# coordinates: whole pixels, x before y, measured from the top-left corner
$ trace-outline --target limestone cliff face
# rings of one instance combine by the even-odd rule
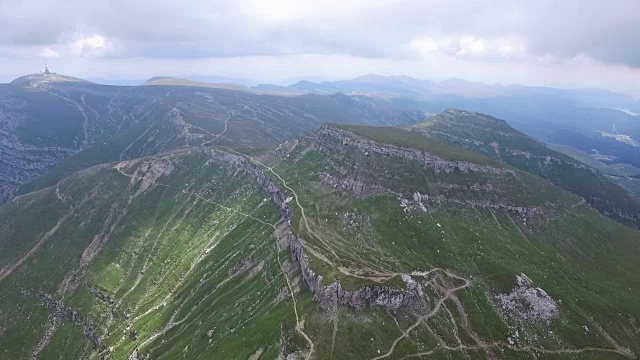
[[[322,285],[322,277],[312,269],[303,244],[293,232],[292,223],[295,213],[291,197],[258,166],[245,157],[213,149],[201,148],[216,160],[229,164],[253,176],[280,209],[286,223],[283,236],[290,249],[292,259],[300,266],[303,280],[314,295],[315,299],[322,308],[330,308],[340,305],[344,305],[359,308],[369,305],[381,306],[390,309],[406,308],[422,313],[428,305],[419,283],[414,281],[406,280],[407,287],[402,289],[385,286],[368,286],[355,290],[345,290],[339,280],[327,285]],[[364,152],[373,152],[384,156],[399,157],[417,162],[425,168],[440,173],[449,173],[455,171],[466,173],[473,172],[486,174],[515,175],[514,170],[460,161],[449,161],[423,151],[377,143],[348,131],[329,125],[323,125],[320,129],[307,135],[313,148],[322,152],[328,152],[337,147],[355,147]],[[415,193],[412,200],[417,204],[432,203],[455,202],[455,205],[486,208],[511,212],[520,216],[525,220],[540,212],[538,208],[487,202],[489,201],[445,199],[441,196],[431,196]],[[325,173],[318,174],[322,183],[337,190],[363,196],[394,192],[381,186],[364,182],[348,177],[344,178]],[[477,190],[494,190],[479,185]]]
[[[496,210],[506,211],[517,215],[525,221],[536,215],[542,214],[543,210],[539,207],[510,205],[505,203],[497,203],[484,200],[458,199],[453,199],[447,198],[441,195],[436,196],[432,196],[415,192],[412,200],[405,200],[404,203],[407,206],[416,206],[424,209],[426,204],[449,204],[472,208],[478,208]]]
[[[69,155],[73,154],[76,150],[72,147],[54,146],[41,146],[25,143],[16,134],[17,129],[25,122],[27,116],[23,113],[28,103],[20,99],[13,97],[7,89],[0,87],[0,205],[12,197],[18,186],[31,180],[45,172],[50,167]]]
[[[323,184],[339,191],[352,193],[358,196],[367,196],[387,193],[391,193],[390,190],[378,185],[368,183],[351,178],[340,178],[327,173],[320,174],[320,179]]]
[[[212,149],[201,148],[203,151],[211,155],[213,159],[229,164],[249,174],[254,176],[265,192],[270,195],[272,200],[279,208],[286,222],[283,235],[289,247],[293,261],[300,266],[303,280],[313,294],[315,299],[321,307],[327,309],[337,306],[338,304],[361,308],[368,304],[382,306],[390,309],[409,308],[415,311],[424,311],[427,305],[419,284],[413,282],[407,284],[407,289],[395,289],[385,286],[367,286],[354,291],[344,290],[338,280],[329,285],[322,286],[322,276],[314,272],[310,265],[303,245],[294,233],[291,224],[294,218],[294,211],[291,205],[291,197],[278,185],[269,178],[260,167],[244,157]]]
[[[102,340],[98,332],[98,328],[94,321],[91,320],[82,315],[75,310],[65,305],[62,301],[56,299],[51,295],[40,291],[38,298],[45,308],[47,308],[52,314],[55,317],[67,319],[80,328],[93,345],[95,349],[100,349],[103,347]]]
[[[371,152],[380,154],[384,156],[399,157],[418,162],[426,169],[432,169],[437,173],[441,172],[448,173],[455,171],[466,173],[508,174],[515,175],[513,170],[461,161],[450,161],[417,149],[405,148],[388,144],[381,144],[343,129],[338,128],[329,124],[325,124],[317,131],[310,135],[312,139],[321,151],[327,151],[336,145],[346,146],[358,148],[364,152]]]
[[[417,312],[422,312],[426,309],[427,305],[426,301],[422,293],[418,288],[394,289],[384,286],[369,286],[353,291],[344,290],[339,281],[335,282],[322,288],[318,294],[316,294],[316,299],[323,308],[330,308],[338,304],[351,306],[357,308],[361,308],[368,304],[372,304],[392,309],[407,308]]]
[[[405,211],[414,210],[420,210],[427,211],[429,206],[445,205],[467,208],[477,208],[510,212],[522,219],[525,223],[534,216],[543,213],[541,208],[510,203],[499,199],[499,190],[490,183],[477,183],[464,187],[458,184],[438,183],[431,188],[435,191],[427,194],[416,191],[408,193],[403,193],[378,185],[375,177],[369,177],[368,181],[358,180],[348,175],[348,171],[342,171],[339,175],[321,173],[319,177],[322,184],[334,190],[359,196],[366,196],[382,194],[390,194],[397,197]],[[324,125],[318,131],[308,134],[306,138],[309,146],[320,151],[329,153],[337,148],[354,147],[366,153],[370,152],[389,156],[406,158],[417,162],[425,168],[441,174],[456,171],[465,173],[472,172],[491,175],[496,174],[516,175],[513,170],[460,161],[449,161],[423,151],[378,143],[343,129],[330,125]],[[480,193],[491,193],[491,200],[479,196],[475,198],[456,195],[450,196],[446,190],[453,190],[472,191]]]
[[[640,202],[632,188],[623,189],[629,185],[624,177],[610,177],[572,157],[552,149],[543,143],[513,128],[503,120],[496,119],[488,115],[469,111],[450,109],[430,117],[423,123],[418,124],[411,130],[427,136],[504,162],[514,167],[546,179],[555,185],[573,193],[586,200],[586,203],[598,210],[604,215],[635,228],[640,228]]]

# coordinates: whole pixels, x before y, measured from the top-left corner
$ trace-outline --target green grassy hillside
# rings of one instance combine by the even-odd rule
[[[52,185],[61,179],[87,167],[105,162],[136,158],[171,150],[188,145],[225,145],[245,149],[265,149],[293,138],[302,132],[315,128],[325,121],[373,125],[395,125],[415,123],[422,118],[422,113],[389,100],[339,95],[324,96],[308,95],[291,97],[264,95],[226,89],[186,86],[169,82],[148,86],[137,87],[100,85],[82,81],[56,80],[61,76],[37,74],[18,79],[10,84],[0,84],[0,164],[0,204],[17,194],[23,194]]]
[[[583,198],[592,206],[613,219],[636,228],[640,227],[640,198],[614,182],[595,169],[562,153],[552,150],[536,140],[510,127],[506,122],[487,115],[461,110],[448,110],[438,115],[433,116],[413,127],[414,131],[504,162],[517,168],[547,179],[555,185],[571,192]]]
[[[325,125],[267,152],[242,153],[239,149],[194,147],[142,159],[117,162],[83,170],[53,186],[18,197],[0,208],[0,350],[5,358],[75,358],[86,357],[175,359],[215,358],[398,359],[405,358],[592,359],[635,358],[640,351],[638,288],[640,233],[601,215],[577,196],[538,177],[500,162],[419,134],[395,128]]]
[[[279,262],[286,262],[287,255],[276,247],[275,226],[281,217],[255,182],[231,168],[211,162],[203,155],[181,153],[91,168],[62,181],[58,185],[17,198],[1,208],[0,251],[1,278],[0,357],[13,359],[26,358],[34,351],[41,358],[81,358],[100,352],[112,358],[126,358],[138,347],[158,358],[175,358],[184,352],[208,358],[213,354],[228,358],[248,357],[258,350],[273,358],[283,349],[293,352],[298,347],[293,330],[295,319],[285,275],[294,278],[297,272],[291,267],[282,269]],[[38,292],[49,294],[93,322],[102,343],[96,350],[83,334],[82,325],[66,318],[55,320],[39,299]],[[299,305],[305,305],[303,288]]]

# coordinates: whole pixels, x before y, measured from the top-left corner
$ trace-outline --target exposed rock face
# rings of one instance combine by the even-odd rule
[[[136,348],[133,352],[127,359],[128,360],[139,360],[139,350]]]
[[[449,173],[455,171],[459,171],[465,173],[470,172],[494,174],[507,174],[516,175],[513,170],[461,161],[450,161],[417,149],[399,147],[394,145],[386,144],[382,144],[331,125],[325,124],[317,131],[312,134],[314,141],[321,151],[332,148],[337,143],[343,146],[348,146],[357,148],[365,152],[371,152],[380,154],[384,156],[399,157],[415,161],[422,165],[425,169],[429,169],[433,170],[437,173]]]
[[[38,293],[38,298],[45,308],[46,308],[52,312],[53,316],[60,318],[68,319],[81,329],[87,338],[93,345],[95,349],[102,349],[103,346],[101,337],[98,333],[98,328],[94,321],[90,320],[71,308],[63,304],[61,300],[56,300],[52,295],[42,292]]]
[[[245,271],[251,267],[252,263],[252,259],[251,257],[247,257],[239,261],[230,269],[228,273],[230,276],[234,276],[239,274]]]
[[[391,191],[381,186],[373,184],[369,184],[352,178],[348,178],[344,179],[333,176],[327,173],[322,173],[320,176],[321,182],[325,185],[340,191],[353,193],[358,196],[368,196],[392,192]]]
[[[418,207],[425,211],[427,211],[426,204],[451,204],[466,207],[487,209],[507,211],[515,214],[526,220],[535,215],[542,213],[542,209],[537,207],[518,206],[501,203],[495,203],[484,200],[474,200],[468,199],[464,200],[447,198],[441,195],[435,196],[431,196],[417,192],[413,194],[413,199],[411,200],[400,198],[401,204],[407,211]]]
[[[419,287],[409,287],[405,290],[401,289],[394,289],[384,286],[367,286],[355,291],[348,291],[343,289],[339,281],[335,282],[320,289],[319,293],[315,294],[316,299],[323,308],[330,308],[336,304],[346,305],[358,308],[361,308],[368,304],[373,304],[385,307],[391,309],[408,308],[421,313],[427,306],[424,296]]]
[[[588,204],[610,218],[636,228],[640,228],[640,204],[638,198],[621,187],[626,187],[623,178],[617,179],[608,177],[597,170],[567,155],[551,149],[544,144],[509,126],[506,122],[487,115],[470,111],[449,109],[437,115],[429,117],[426,122],[415,126],[413,130],[428,136],[483,155],[493,157],[510,165],[548,180],[557,186],[584,198]]]
[[[426,212],[429,205],[440,205],[445,204],[469,208],[477,208],[506,211],[521,217],[525,222],[533,216],[542,213],[542,209],[538,207],[522,206],[480,199],[455,198],[444,194],[434,194],[430,195],[417,192],[413,193],[412,198],[410,194],[402,194],[373,183],[361,181],[350,177],[341,177],[321,172],[320,177],[321,183],[337,191],[347,192],[360,196],[367,196],[381,194],[392,194],[397,195],[405,211],[421,209]],[[315,132],[321,134],[315,138],[311,135],[313,143],[321,150],[341,146],[355,146],[366,152],[370,151],[392,156],[399,156],[418,161],[426,168],[431,168],[437,172],[449,172],[453,171],[515,174],[512,170],[502,169],[494,167],[477,165],[464,162],[456,162],[446,161],[432,155],[412,149],[405,149],[376,143],[345,130],[328,125],[324,125],[320,130]],[[475,183],[469,186],[438,182],[436,188],[443,190],[471,190],[479,192],[497,192],[491,183],[483,184]],[[338,144],[332,144],[336,138],[340,140]]]
[[[103,291],[95,287],[91,287],[90,290],[91,294],[92,294],[110,308],[110,317],[123,316],[128,319],[129,314],[125,311],[120,308],[120,303],[115,299]]]
[[[105,303],[110,306],[114,308],[119,306],[119,303],[113,298],[101,290],[95,287],[91,287],[90,290],[91,294],[92,294]]]
[[[27,105],[25,101],[13,97],[4,87],[0,87],[0,205],[11,198],[19,186],[35,178],[61,160],[77,151],[71,147],[49,146],[37,146],[21,141],[16,134],[16,130],[25,120],[24,109]]]
[[[338,280],[327,286],[321,286],[322,277],[314,272],[311,268],[304,247],[294,233],[291,224],[294,218],[294,211],[291,205],[291,197],[267,176],[259,167],[243,157],[212,149],[201,148],[204,152],[209,154],[215,159],[234,166],[254,176],[265,192],[270,195],[272,200],[280,209],[286,223],[282,233],[290,249],[292,258],[300,267],[304,281],[314,295],[314,299],[324,308],[332,308],[339,304],[360,308],[368,304],[381,306],[391,309],[396,309],[404,307],[421,312],[427,307],[422,292],[416,284],[407,284],[407,289],[394,289],[384,286],[368,286],[355,291],[345,291]]]
[[[139,181],[141,181],[139,187],[133,196],[137,196],[154,187],[157,181],[161,176],[170,174],[175,170],[175,166],[170,159],[160,158],[147,158],[142,160],[135,160],[125,161],[117,164],[115,168],[119,171],[127,167],[135,166],[135,170],[131,173],[129,186],[132,187]]]
[[[534,287],[532,280],[524,274],[516,275],[517,285],[510,294],[500,294],[496,296],[499,308],[505,315],[521,320],[528,321],[543,321],[548,322],[559,315],[559,308],[557,302],[553,299],[542,289],[538,287]]]

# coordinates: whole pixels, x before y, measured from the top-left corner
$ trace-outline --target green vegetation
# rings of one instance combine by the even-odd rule
[[[57,198],[55,186],[19,198],[2,207],[2,265],[11,264],[26,254],[59,219],[62,224],[49,239],[5,280],[0,282],[3,333],[0,337],[3,358],[25,358],[43,336],[41,330],[48,312],[36,299],[36,293],[41,290],[62,298],[66,305],[98,322],[106,347],[113,347],[112,358],[126,358],[136,346],[146,343],[141,349],[156,358],[172,358],[187,347],[193,355],[222,354],[231,357],[247,357],[263,346],[265,353],[278,354],[282,337],[292,337],[295,320],[290,297],[277,295],[287,286],[276,257],[288,258],[276,250],[273,225],[280,219],[278,213],[254,182],[231,169],[206,163],[206,158],[196,155],[185,155],[181,157],[135,161],[121,169],[123,173],[149,177],[154,171],[142,172],[146,165],[156,170],[166,166],[175,168],[151,184],[140,178],[129,178],[110,167],[92,168],[71,177],[58,184],[61,200]],[[65,319],[41,354],[67,354],[70,358],[86,356],[92,348],[77,327]],[[82,278],[74,276],[80,260],[97,238],[103,243]],[[118,301],[117,311],[90,292],[90,287],[96,287]],[[248,265],[236,274],[230,270],[245,259]],[[61,286],[64,279],[72,279],[66,290]],[[154,341],[149,340],[160,331],[165,332]],[[79,341],[78,347],[68,345]]]
[[[425,136],[419,132],[392,128],[339,126],[378,143],[420,149],[445,161],[462,161],[511,171],[487,172],[469,170],[437,171],[421,162],[343,144],[342,140],[310,132],[268,154],[255,148],[244,153],[286,192],[295,214],[291,227],[304,246],[312,270],[322,276],[323,287],[339,280],[344,290],[357,292],[367,286],[406,290],[407,274],[422,287],[426,309],[394,309],[370,304],[360,309],[344,306],[320,309],[282,237],[282,213],[251,175],[238,166],[211,159],[198,146],[157,154],[152,145],[136,143],[129,147],[131,154],[155,154],[147,157],[90,167],[57,181],[71,171],[91,164],[79,155],[69,160],[68,169],[42,181],[43,188],[13,199],[0,208],[0,358],[11,358],[97,358],[126,359],[135,352],[156,359],[193,358],[274,358],[291,355],[315,359],[432,357],[462,359],[498,358],[503,359],[564,358],[625,359],[640,353],[638,329],[640,284],[640,233],[599,213],[572,193],[501,158],[490,158]],[[549,317],[525,319],[499,305],[496,296],[513,292],[523,272],[533,283],[529,290],[550,297],[558,312]],[[43,306],[42,291],[80,314],[82,321]],[[111,160],[130,141],[114,137],[112,150],[89,157],[97,161]],[[158,125],[153,132],[170,146],[171,132]],[[102,343],[96,350],[85,332],[93,329]],[[570,175],[570,167],[559,166],[552,171]]]
[[[413,124],[423,118],[421,113],[382,99],[349,97],[344,95],[321,96],[309,95],[290,97],[266,95],[234,89],[202,87],[175,83],[170,79],[155,80],[156,86],[123,87],[101,85],[78,81],[55,81],[40,83],[44,75],[35,74],[6,85],[0,83],[0,125],[7,130],[6,139],[0,146],[0,172],[6,174],[0,182],[0,205],[16,194],[25,194],[54,184],[77,171],[102,163],[142,157],[170,151],[187,146],[211,145],[232,147],[248,153],[271,148],[327,121],[379,125]]]
[[[588,166],[562,153],[550,149],[539,142],[512,128],[504,121],[486,115],[468,111],[448,110],[440,114],[432,117],[425,122],[418,124],[412,129],[416,132],[495,159],[548,180],[554,184],[583,198],[592,206],[613,219],[636,228],[640,228],[640,200],[628,191],[593,168],[593,162],[587,162]],[[635,184],[634,180],[625,176],[617,183],[628,184],[632,189]],[[601,171],[605,170],[601,167],[595,167]],[[612,173],[607,170],[605,174]]]

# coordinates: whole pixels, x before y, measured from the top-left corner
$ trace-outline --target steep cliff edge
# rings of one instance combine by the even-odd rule
[[[514,129],[504,121],[487,115],[469,111],[449,109],[414,126],[412,130],[447,143],[502,161],[514,167],[547,179],[555,185],[571,192],[585,199],[587,203],[597,209],[603,214],[615,220],[636,228],[640,228],[640,199],[596,170],[564,154],[554,151],[538,141]]]
[[[488,358],[573,357],[633,358],[640,350],[636,329],[640,311],[637,300],[640,233],[601,215],[582,199],[535,176],[499,162],[402,129],[325,125],[269,151],[244,152],[228,147],[191,146],[138,159],[126,159],[83,170],[47,188],[14,198],[0,208],[0,357],[145,359],[150,358],[337,358],[395,358],[424,356]]]

